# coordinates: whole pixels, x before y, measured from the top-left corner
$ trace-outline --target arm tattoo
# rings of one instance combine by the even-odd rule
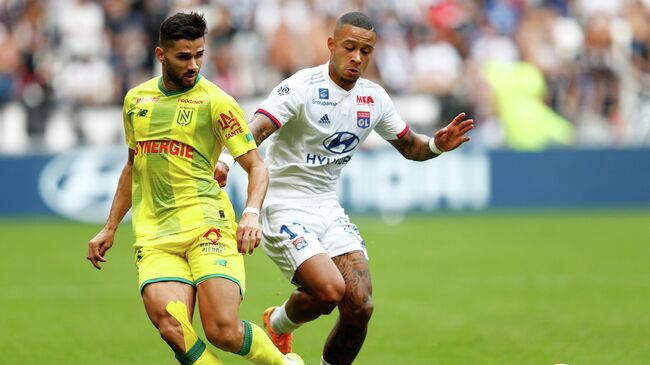
[[[404,157],[410,160],[421,161],[427,160],[438,156],[432,152],[428,145],[429,137],[422,134],[417,134],[409,130],[403,137],[395,140],[389,140],[388,142],[392,144]]]
[[[249,127],[257,145],[258,146],[276,130],[279,129],[274,122],[270,119],[264,115],[256,113],[249,124]]]

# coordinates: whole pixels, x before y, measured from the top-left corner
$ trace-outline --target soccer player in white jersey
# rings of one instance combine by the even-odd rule
[[[372,130],[376,131],[408,159],[421,161],[431,159],[447,151],[451,151],[471,138],[465,135],[473,128],[473,121],[460,114],[450,124],[436,132],[433,138],[412,132],[397,113],[390,98],[381,86],[360,77],[369,63],[376,40],[376,32],[369,18],[362,13],[352,12],[339,17],[333,33],[326,41],[331,54],[328,64],[301,70],[278,85],[260,106],[249,125],[257,144],[271,136],[266,155],[270,181],[261,216],[263,234],[262,245],[267,254],[297,288],[282,305],[267,309],[263,315],[266,327],[276,346],[284,353],[291,352],[291,333],[304,323],[331,312],[338,307],[339,317],[325,344],[321,364],[343,365],[351,364],[359,352],[366,336],[368,322],[373,311],[372,290],[366,248],[357,228],[350,220],[338,202],[335,188],[342,169]],[[229,166],[221,162],[215,170],[215,178],[225,185]]]

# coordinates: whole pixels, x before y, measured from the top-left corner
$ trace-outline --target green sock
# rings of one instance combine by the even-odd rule
[[[208,349],[205,344],[201,339],[197,339],[196,343],[189,350],[189,351],[182,355],[176,356],[177,359],[181,365],[223,365],[223,362],[213,353]]]
[[[223,362],[213,353],[208,349],[203,341],[199,339],[189,320],[187,313],[187,306],[182,301],[171,301],[166,307],[166,311],[180,323],[183,331],[186,353],[181,355],[175,356],[181,365],[223,365]]]

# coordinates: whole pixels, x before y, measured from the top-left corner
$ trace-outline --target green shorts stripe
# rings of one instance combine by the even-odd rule
[[[211,274],[202,277],[196,280],[195,283],[197,285],[206,280],[212,278],[223,278],[231,281],[235,283],[239,286],[240,292],[241,297],[243,298],[244,292],[243,294],[241,283],[236,279],[228,275],[222,274]]]
[[[190,285],[195,286],[195,284],[191,281],[187,279],[179,277],[160,277],[162,278],[157,278],[148,280],[142,283],[140,290],[141,294],[146,285],[158,282],[166,282],[171,281],[184,283]]]

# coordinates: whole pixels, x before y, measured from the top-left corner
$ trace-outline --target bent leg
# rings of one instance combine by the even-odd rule
[[[300,288],[292,293],[289,299],[285,304],[286,313],[290,320],[296,323],[302,323],[317,319],[320,315],[331,313],[337,306],[343,297],[345,290],[345,284],[344,279],[336,266],[328,255],[324,253],[313,256],[300,265],[295,272],[294,281],[300,285]]]
[[[195,290],[193,286],[184,283],[171,281],[169,282],[157,282],[146,285],[143,289],[142,295],[146,311],[151,321],[158,329],[161,336],[175,352],[177,358],[182,365],[221,365],[222,363],[216,356],[206,349],[205,344],[198,338],[191,324],[195,300]]]
[[[285,365],[285,357],[273,344],[263,330],[254,324],[247,321],[239,320],[239,310],[241,299],[239,286],[233,281],[223,278],[216,277],[205,280],[198,285],[198,300],[201,319],[206,336],[211,343],[222,350],[238,354],[255,364],[262,365]]]
[[[323,355],[324,359],[330,364],[343,365],[351,364],[358,354],[366,337],[368,323],[373,312],[372,293],[372,287],[368,263],[364,253],[360,251],[355,251],[332,258],[345,281],[345,294],[338,306],[340,314],[338,319],[326,342]]]

